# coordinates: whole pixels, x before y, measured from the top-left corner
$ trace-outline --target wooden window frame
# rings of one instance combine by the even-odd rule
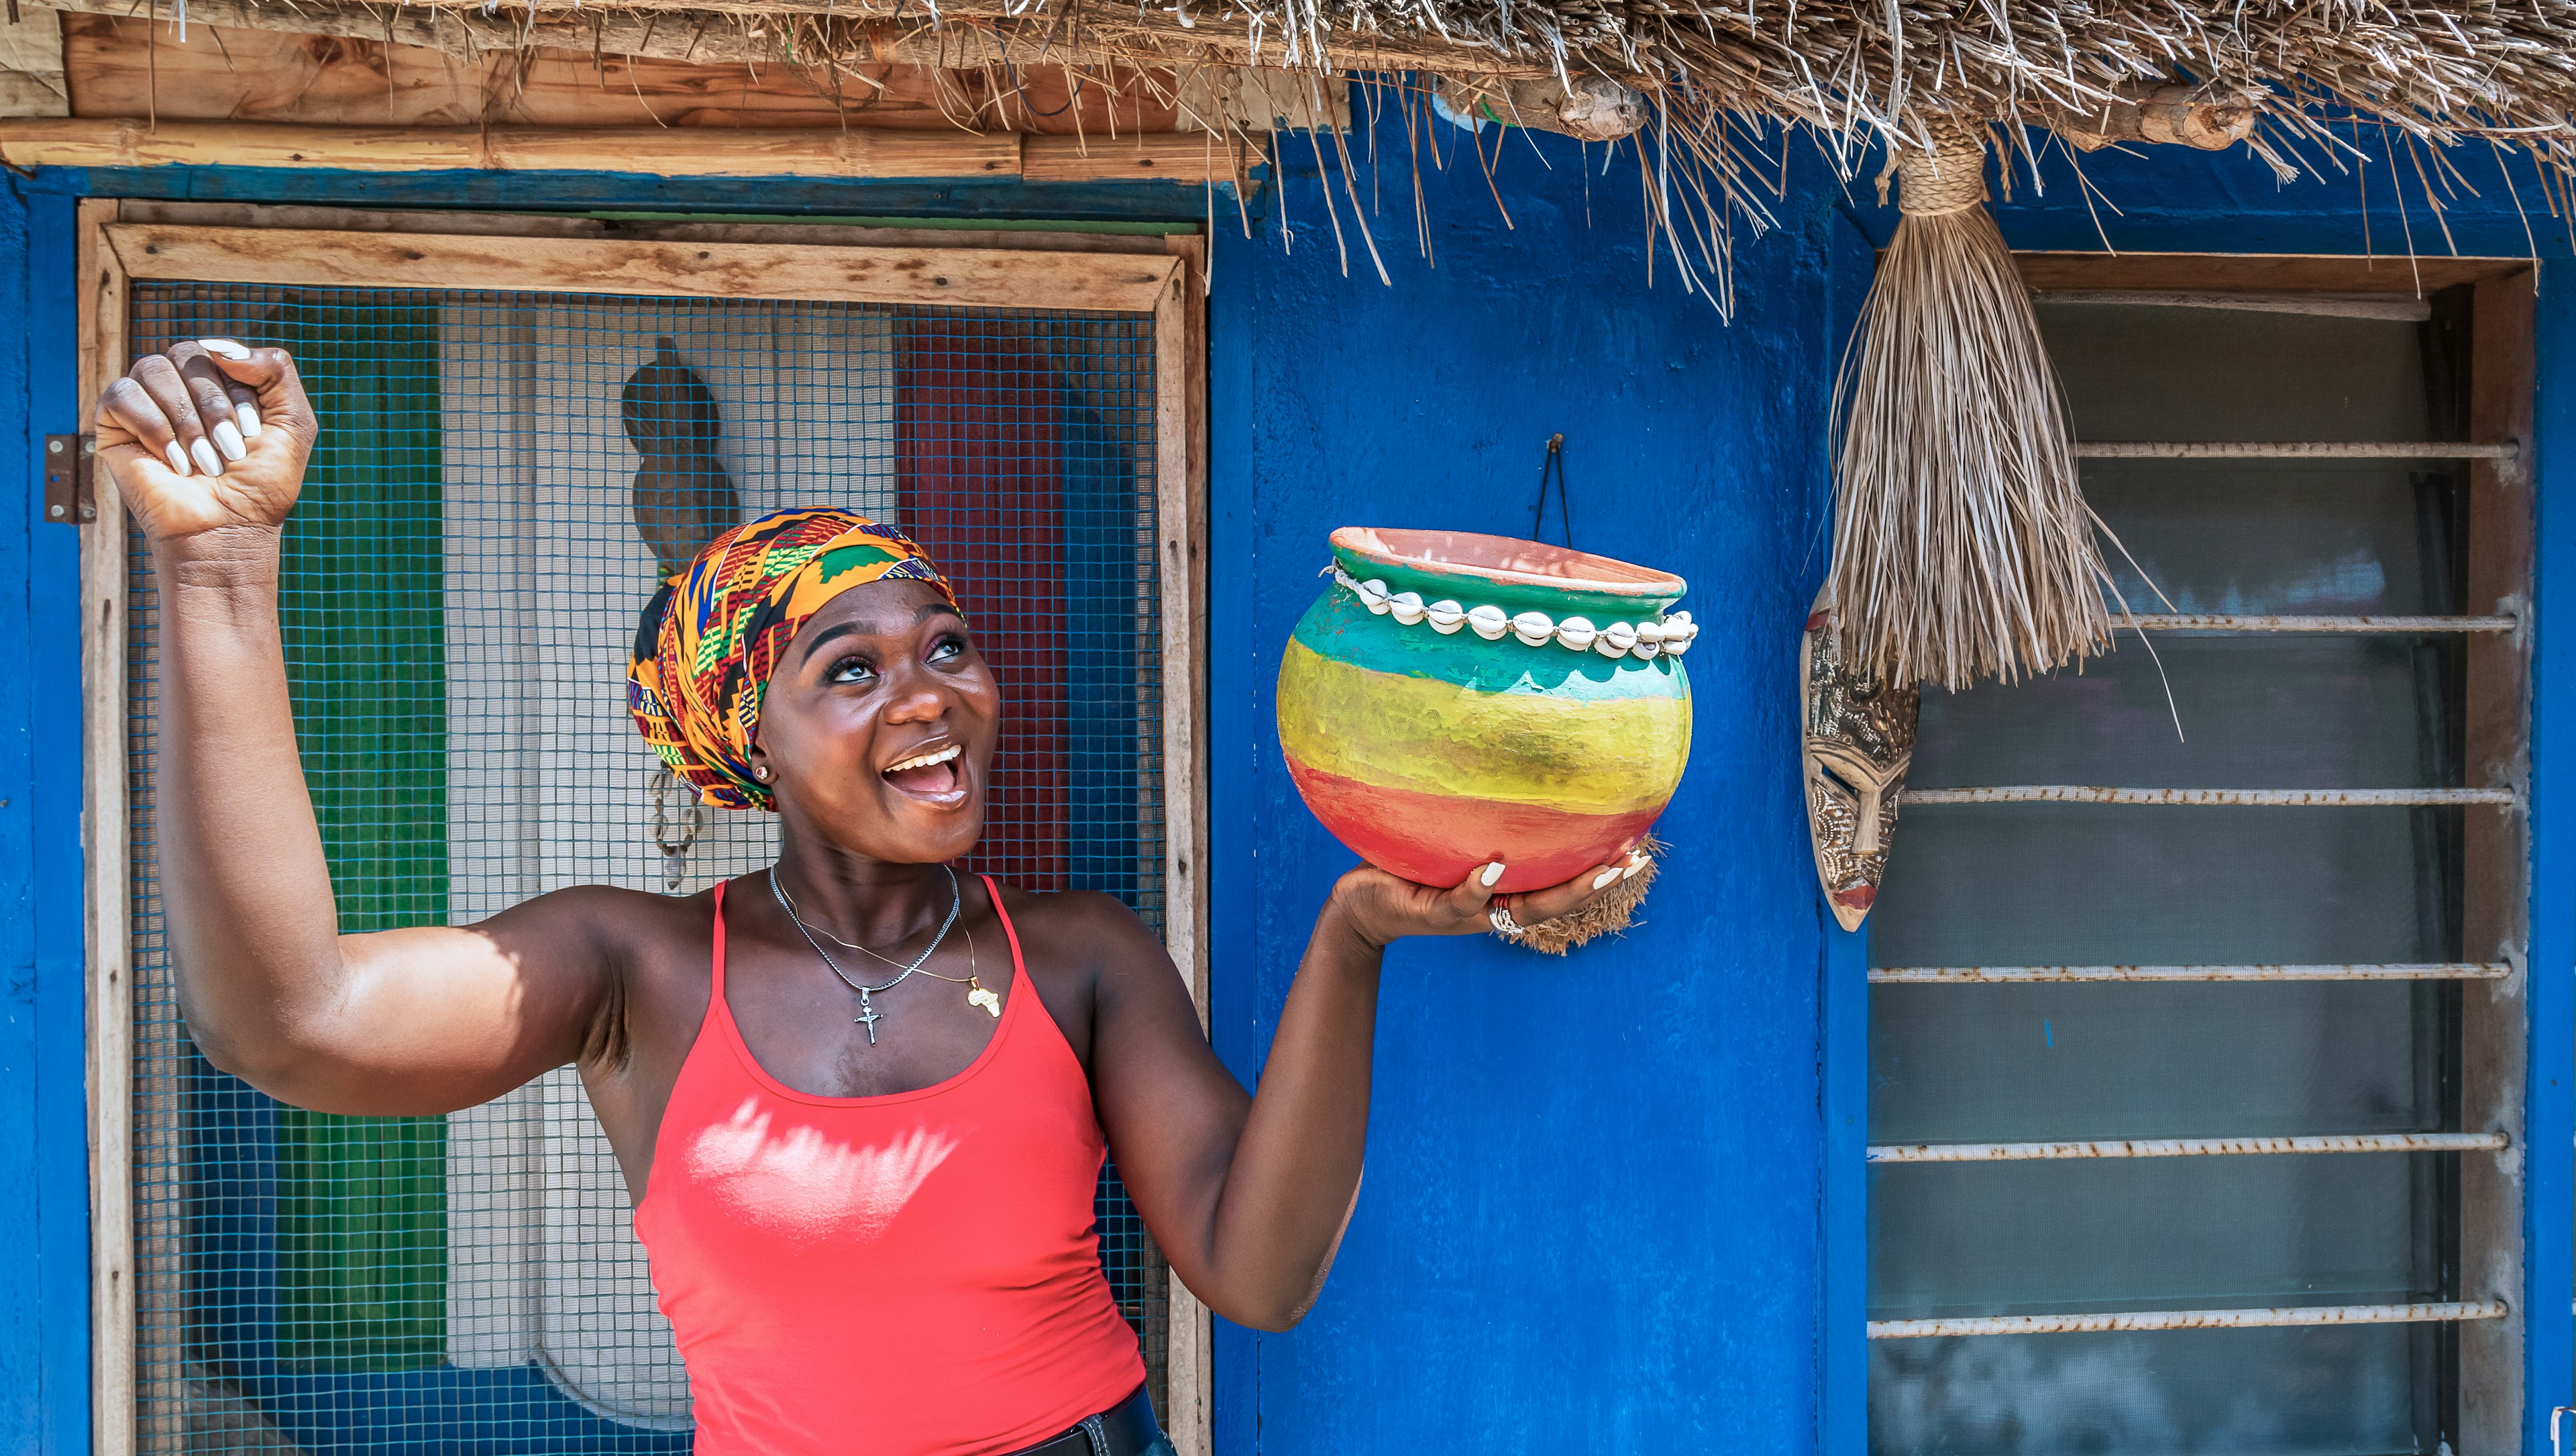
[[[1166,943],[1207,1025],[1206,579],[1205,240],[1198,235],[1143,236],[1033,232],[981,233],[785,224],[610,224],[584,219],[86,199],[77,212],[80,398],[91,402],[125,368],[129,285],[138,279],[335,287],[573,291],[656,297],[749,298],[920,306],[1102,310],[1152,314],[1155,343],[1158,563],[1161,572]],[[134,1266],[130,820],[127,754],[127,521],[112,481],[102,469],[80,551],[84,699],[84,810],[93,1308],[93,1449],[100,1456],[132,1456],[137,1448],[137,1303]],[[1169,1282],[1167,1433],[1180,1456],[1209,1456],[1211,1343],[1209,1312],[1174,1275]]]

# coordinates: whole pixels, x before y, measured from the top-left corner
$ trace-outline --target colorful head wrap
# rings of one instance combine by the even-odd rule
[[[754,778],[747,754],[756,737],[768,677],[780,654],[805,622],[839,593],[884,578],[927,581],[955,606],[955,592],[920,548],[900,531],[846,511],[812,509],[777,512],[746,523],[716,538],[657,592],[642,614],[629,666],[628,705],[642,735],[674,773],[697,787],[703,804],[732,808],[773,808],[771,791]]]

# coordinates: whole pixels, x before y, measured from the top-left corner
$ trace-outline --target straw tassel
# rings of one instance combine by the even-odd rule
[[[2023,283],[1985,203],[1983,127],[1936,119],[1928,129],[1931,147],[1906,151],[1898,163],[1902,218],[1878,268],[1837,392],[1836,410],[1843,426],[1831,582],[1844,660],[1857,675],[1898,687],[1929,681],[1956,690],[1983,676],[2009,681],[2107,650],[2112,625],[2096,518],[2081,496],[2066,409]]]
[[[1581,910],[1528,926],[1516,943],[1545,955],[1564,956],[1570,949],[1606,935],[1621,935],[1630,927],[1657,873],[1657,857],[1667,846],[1650,833],[1635,849],[1648,858],[1638,873],[1614,885],[1596,901]]]

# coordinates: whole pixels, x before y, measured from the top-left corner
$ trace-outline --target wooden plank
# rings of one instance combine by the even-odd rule
[[[249,30],[399,44],[470,58],[487,51],[505,54],[530,44],[586,53],[653,56],[708,64],[751,61],[767,64],[793,61],[793,32],[783,27],[758,27],[750,17],[723,16],[707,22],[625,11],[547,18],[484,12],[478,7],[435,8],[420,6],[376,8],[363,3],[310,0],[290,8],[247,0],[190,0],[190,30],[201,24],[223,28],[226,33]],[[166,14],[156,0],[22,0],[23,6],[123,18]],[[175,40],[175,25],[164,29]]]
[[[1111,253],[1154,255],[1166,253],[1166,233],[999,231],[934,227],[872,227],[825,223],[643,222],[575,216],[434,211],[379,211],[300,205],[129,198],[122,203],[121,221],[207,227],[248,227],[386,233],[426,232],[457,235],[612,240]],[[1195,231],[1192,224],[1174,232]]]
[[[386,126],[524,125],[566,127],[779,128],[1006,132],[1159,133],[1180,130],[1176,80],[1120,71],[1120,84],[1074,84],[1062,66],[944,72],[885,54],[829,67],[745,55],[650,58],[596,50],[586,34],[577,47],[484,45],[464,52],[390,42],[382,25],[359,36],[296,34],[281,30],[202,24],[199,4],[183,39],[173,26],[120,15],[66,15],[55,69],[69,74],[70,114],[89,117]],[[609,17],[606,27],[635,24],[682,48],[701,32],[697,22]],[[53,12],[33,12],[50,26]]]
[[[70,114],[61,18],[52,12],[13,7],[0,10],[0,117],[58,117]]]
[[[2015,254],[2024,282],[2033,289],[2170,290],[2198,292],[2290,290],[2366,294],[2426,295],[2448,286],[2504,276],[2530,267],[2528,258],[2408,258],[2402,255],[2366,259],[2346,256],[2165,253],[2027,252]]]
[[[367,171],[468,170],[597,170],[671,176],[812,176],[866,178],[1006,177],[1019,175],[1019,136],[1006,133],[739,128],[369,127],[214,121],[145,122],[79,117],[0,121],[0,160],[16,166],[146,167],[163,165],[309,167]]]
[[[1199,187],[1210,181],[1233,181],[1243,166],[1244,144],[1240,138],[1220,138],[1204,131],[1173,134],[1138,134],[1122,137],[1029,136],[1023,141],[1022,164],[1023,179],[1033,182],[1133,181],[1176,181]]]
[[[710,4],[695,0],[629,0],[613,9],[547,5],[532,16],[524,9],[484,11],[479,6],[373,5],[361,0],[301,0],[292,6],[248,0],[191,0],[190,16],[210,23],[432,46],[462,56],[536,43],[584,53],[649,55],[702,61],[793,61],[818,27],[827,27],[843,53],[960,69],[1096,68],[1114,60],[1107,46],[1039,19],[1033,24],[1026,0],[957,0],[880,19],[854,17],[846,0],[779,0]],[[1166,57],[1173,66],[1278,64],[1282,46],[1275,27],[1256,35],[1252,23],[1227,12],[1148,8],[1120,14],[1100,31],[1120,50]],[[1422,70],[1533,77],[1556,76],[1555,60],[1544,52],[1506,58],[1474,40],[1401,39],[1381,32],[1354,43],[1336,43],[1321,63],[1327,72]],[[24,5],[122,16],[151,8],[146,0],[21,0]]]
[[[2531,592],[2533,499],[2531,489],[2535,277],[2527,267],[2507,277],[2473,285],[2470,325],[2467,433],[2474,442],[2522,445],[2514,461],[2470,461],[2467,558],[2462,600],[2464,610],[2480,612],[2528,607]],[[2529,767],[2529,641],[2506,639],[2468,641],[2464,747],[2469,772],[2477,782],[2527,782]],[[2466,823],[2463,948],[2481,958],[2521,944],[2527,933],[2522,878],[2527,855],[2522,822],[2513,816],[2491,816],[2496,822]]]
[[[1020,137],[1005,133],[978,134],[963,131],[905,132],[861,129],[794,130],[691,128],[632,129],[611,140],[593,129],[504,127],[485,131],[488,166],[503,170],[631,170],[644,158],[654,174],[676,176],[781,175],[877,178],[946,178],[1011,176],[1020,173]]]
[[[120,497],[103,468],[95,481],[96,520],[81,528],[81,649],[84,690],[84,849],[87,886],[88,1096],[91,1116],[93,1447],[98,1456],[131,1456],[136,1446],[136,1319],[132,1197],[130,841],[127,772],[127,527]],[[127,279],[104,235],[117,214],[115,201],[80,202],[77,215],[80,287],[78,372],[84,408],[125,368]]]
[[[1205,1031],[1209,1015],[1208,904],[1205,881],[1208,841],[1204,544],[1207,517],[1205,408],[1204,244],[1197,238],[1169,239],[1177,266],[1155,308],[1158,562],[1161,574],[1167,945],[1188,983]],[[1170,1277],[1167,1328],[1168,1434],[1178,1456],[1211,1456],[1212,1333],[1209,1312],[1175,1273]]]
[[[1051,308],[1143,312],[1153,311],[1179,265],[1168,257],[963,249],[914,249],[556,239],[116,224],[109,239],[132,276],[296,286],[562,291],[662,297],[746,297],[915,305]]]
[[[838,124],[832,101],[800,67],[693,64],[544,50],[525,54],[489,49],[471,60],[421,46],[191,23],[184,41],[168,24],[109,16],[64,16],[64,60],[77,116],[380,126],[457,126],[487,122],[565,126],[747,125],[820,127]],[[898,89],[891,101],[869,107],[866,125],[881,126],[892,116],[953,130],[937,110],[934,78],[918,69],[886,66],[848,83],[854,101],[879,100],[879,86]]]
[[[2468,311],[2467,433],[2474,441],[2524,443],[2516,462],[2474,461],[2468,467],[2468,537],[2462,601],[2469,611],[2528,604],[2532,596],[2534,502],[2530,467],[2534,386],[2534,274],[2529,268],[2473,285]],[[2529,1070],[2528,987],[2523,976],[2461,988],[2461,1128],[2502,1133],[2523,1147]],[[2464,759],[2472,782],[2529,783],[2530,633],[2465,642]],[[2517,815],[2467,815],[2462,824],[2463,951],[2475,959],[2516,956],[2527,941],[2529,821]],[[2526,1184],[2518,1158],[2464,1158],[2459,1167],[2461,1286],[2465,1297],[2511,1296],[2524,1287]],[[2512,1316],[2460,1331],[2460,1410],[2463,1451],[2518,1449],[2524,1425],[2525,1314],[2516,1300]]]

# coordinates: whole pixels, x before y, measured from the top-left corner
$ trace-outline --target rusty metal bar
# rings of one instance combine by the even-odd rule
[[[2137,805],[2313,807],[2368,807],[2474,805],[2517,805],[2520,797],[2515,790],[2500,788],[2344,789],[2231,789],[2131,788],[2073,785],[2011,785],[2005,786],[1905,789],[1902,802],[1906,806],[2050,802]]]
[[[2517,459],[2521,448],[2515,443],[2421,442],[2357,442],[2094,441],[2075,443],[2074,454],[2083,459],[2470,459],[2509,461]]]
[[[2512,632],[2520,625],[2516,617],[2508,615],[2390,616],[2176,614],[2140,614],[2119,624],[2152,631],[2335,634],[2418,634]]]
[[[2509,1145],[2503,1133],[2393,1133],[2385,1134],[2149,1139],[2082,1141],[1872,1145],[1865,1156],[1871,1164],[1979,1162],[2348,1153],[2499,1152]]]
[[[2189,1329],[2298,1327],[2327,1325],[2473,1321],[2505,1318],[2509,1309],[2501,1299],[2488,1301],[2241,1309],[2178,1310],[1869,1321],[1866,1333],[1871,1340],[1968,1336],[2147,1331]]]
[[[2499,963],[2356,963],[2350,964],[2120,965],[1917,967],[1872,968],[1866,977],[1871,984],[2010,984],[2128,982],[2306,982],[2372,980],[2500,980],[2512,973],[2510,965]]]

